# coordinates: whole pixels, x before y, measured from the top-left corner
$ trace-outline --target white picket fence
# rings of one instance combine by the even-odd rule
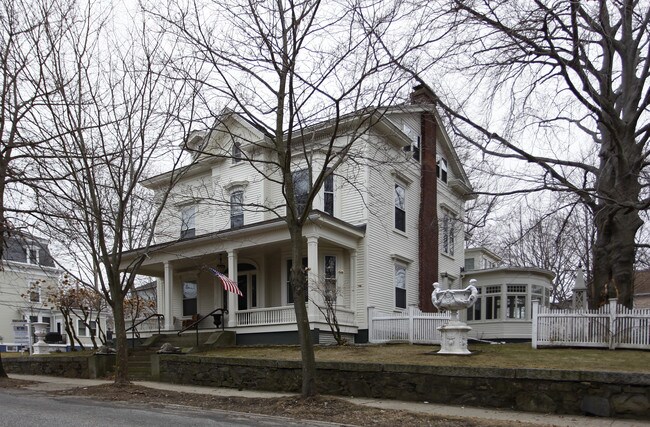
[[[616,299],[611,299],[608,304],[601,307],[597,310],[554,310],[544,307],[540,307],[537,301],[533,301],[532,338],[533,349],[539,346],[585,347],[603,347],[611,349],[621,348],[650,350],[650,309],[635,309],[631,310],[617,304]]]
[[[442,313],[423,313],[417,307],[409,306],[406,312],[392,312],[390,313],[382,312],[373,307],[368,307],[369,341],[372,343],[382,343],[400,341],[412,343],[440,344],[441,336],[437,328],[444,325],[450,320],[450,316],[448,312]]]

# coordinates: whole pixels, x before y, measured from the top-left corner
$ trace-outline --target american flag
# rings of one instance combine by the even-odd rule
[[[238,294],[241,298],[243,295],[236,282],[231,279],[223,274],[219,272],[215,269],[209,267],[208,270],[220,279],[224,288],[226,291]]]

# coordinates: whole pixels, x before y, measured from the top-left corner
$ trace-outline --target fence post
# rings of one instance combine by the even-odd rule
[[[412,344],[414,343],[414,318],[415,312],[414,308],[412,305],[408,306],[408,316],[409,320],[408,329],[408,335],[409,343]]]
[[[368,339],[371,344],[373,341],[373,320],[375,308],[374,306],[371,306],[367,308],[368,318],[367,320],[368,324]]]
[[[616,348],[617,334],[618,336],[617,325],[617,298],[611,298],[609,301],[609,317],[610,321],[609,330],[609,349],[613,350]]]
[[[537,349],[538,322],[539,306],[539,300],[536,299],[532,301],[532,323],[531,340],[532,348]]]

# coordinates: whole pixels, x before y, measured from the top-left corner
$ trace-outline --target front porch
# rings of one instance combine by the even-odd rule
[[[196,320],[205,317],[198,325],[200,330],[218,330],[215,320],[207,314],[218,308],[228,310],[223,317],[224,327],[239,334],[256,334],[293,332],[297,329],[289,276],[292,266],[289,237],[284,222],[273,222],[178,241],[152,250],[138,272],[156,278],[157,311],[164,315],[163,332],[179,331]],[[333,300],[337,319],[343,333],[355,335],[358,330],[356,307],[357,279],[357,243],[363,236],[363,230],[330,218],[317,215],[304,230],[303,264],[308,276],[307,306],[311,330],[330,331],[325,316],[326,298]],[[214,271],[223,274],[237,284],[242,296],[224,290],[221,280]],[[138,328],[141,333],[158,331],[157,321],[153,318],[148,325],[144,324]]]

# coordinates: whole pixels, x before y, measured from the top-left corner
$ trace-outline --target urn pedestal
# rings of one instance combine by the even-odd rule
[[[45,343],[44,339],[47,333],[47,328],[50,324],[43,322],[35,322],[31,324],[34,329],[34,334],[37,338],[37,342],[33,344],[33,355],[42,354],[49,354],[49,344]]]
[[[441,332],[441,349],[436,353],[438,354],[467,355],[471,354],[467,346],[467,341],[468,333],[472,328],[468,326],[464,323],[459,321],[454,323],[453,321],[437,329]]]

